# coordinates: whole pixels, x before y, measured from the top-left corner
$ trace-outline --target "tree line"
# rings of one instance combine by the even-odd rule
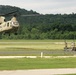
[[[4,9],[5,11],[6,9],[8,13],[9,12],[13,10],[19,10],[18,14],[25,15],[32,14],[39,14],[39,16],[21,16],[17,15],[19,16],[17,18],[20,24],[20,29],[19,27],[18,35],[14,35],[12,32],[10,36],[7,35],[9,34],[3,35],[1,35],[1,39],[75,39],[76,37],[76,15],[75,13],[67,14],[44,14],[46,15],[40,14],[32,10],[28,11],[27,10],[16,7],[8,6],[1,6],[0,8],[0,12],[2,11],[2,13],[4,13],[6,12],[2,10]]]

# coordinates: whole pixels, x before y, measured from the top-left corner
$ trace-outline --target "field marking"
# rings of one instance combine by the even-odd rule
[[[2,59],[5,58],[3,59],[8,58],[6,59],[13,58],[67,58],[76,57],[76,55],[74,56],[0,56],[0,59]]]

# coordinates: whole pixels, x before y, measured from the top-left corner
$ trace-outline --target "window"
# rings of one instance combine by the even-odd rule
[[[7,27],[9,27],[9,23],[7,23]]]
[[[1,26],[0,26],[1,29],[3,27]]]

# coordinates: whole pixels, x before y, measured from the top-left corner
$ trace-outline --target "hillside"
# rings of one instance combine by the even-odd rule
[[[14,11],[18,10],[20,13],[21,14],[36,14],[38,13],[32,10],[29,11],[24,9],[18,8],[20,7],[11,6],[5,5],[7,6],[3,5],[0,5],[0,14],[4,14]]]
[[[2,39],[75,39],[76,35],[76,15],[75,13],[69,14],[62,14],[64,15],[60,14],[49,14],[37,16],[27,16],[23,17],[25,16],[20,16],[20,15],[35,14],[40,14],[35,11],[31,10],[30,11],[23,9],[17,7],[7,6],[0,5],[0,14],[4,14],[8,13],[12,11],[18,10],[19,12],[16,13],[18,14],[17,18],[20,24],[19,34],[17,35],[10,34],[12,35],[10,36],[4,35],[3,34]]]

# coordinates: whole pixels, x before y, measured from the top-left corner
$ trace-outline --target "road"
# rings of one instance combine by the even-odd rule
[[[76,51],[68,51],[56,50],[25,50],[27,49],[23,50],[21,49],[15,50],[11,49],[13,50],[7,50],[9,49],[5,50],[0,50],[0,56],[5,56],[5,55],[9,56],[18,55],[16,56],[23,55],[21,56],[25,55],[23,56],[27,55],[31,56],[32,55],[39,56],[41,53],[42,52],[44,53],[42,54],[48,56],[53,55],[70,55],[68,54],[72,55],[76,55]]]
[[[76,74],[76,68],[66,68],[68,69],[65,68],[63,69],[42,69],[28,70],[18,70],[4,71],[0,71],[0,75],[56,75],[61,74],[59,75],[64,74]]]

